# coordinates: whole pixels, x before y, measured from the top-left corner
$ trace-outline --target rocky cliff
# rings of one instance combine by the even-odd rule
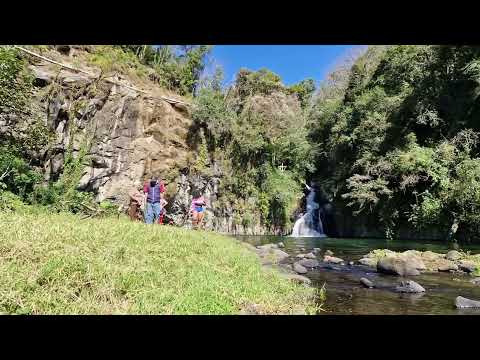
[[[192,176],[189,171],[197,156],[197,145],[192,139],[192,125],[188,106],[163,100],[159,96],[166,95],[182,100],[178,95],[166,94],[164,90],[147,83],[139,84],[127,76],[117,74],[110,78],[126,86],[107,82],[99,70],[81,61],[86,48],[79,47],[63,47],[60,52],[50,52],[49,56],[60,62],[68,64],[75,63],[83,69],[98,75],[92,76],[70,70],[34,57],[29,58],[29,67],[34,78],[31,113],[21,119],[11,114],[0,114],[0,135],[22,140],[29,137],[29,129],[39,128],[48,133],[48,143],[30,154],[32,164],[42,171],[45,181],[57,179],[62,172],[68,152],[74,157],[84,151],[88,152],[78,189],[95,193],[98,201],[109,200],[124,207],[128,202],[128,192],[134,188],[140,189],[145,181],[152,176],[157,176],[165,180],[167,187],[166,197],[169,202],[167,209],[170,218],[178,225],[189,226],[188,212],[193,188],[203,191],[209,203],[206,214],[207,229],[223,232],[255,234],[262,234],[267,232],[259,223],[246,228],[235,223],[232,217],[232,209],[227,205],[217,203],[218,186],[223,172],[216,166],[211,176]],[[131,86],[149,90],[147,94],[133,90]]]

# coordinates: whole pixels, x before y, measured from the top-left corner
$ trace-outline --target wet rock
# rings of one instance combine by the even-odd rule
[[[296,273],[300,274],[304,274],[308,272],[308,270],[303,266],[299,263],[297,262],[293,264],[293,269]]]
[[[332,256],[335,254],[330,250],[326,250],[324,255],[328,256]]]
[[[448,260],[443,259],[443,260],[439,262],[437,266],[437,270],[442,272],[451,271],[456,271],[458,270],[458,266],[453,262]]]
[[[480,285],[480,277],[479,277],[472,279],[470,282],[476,285]]]
[[[398,292],[405,293],[418,293],[425,292],[425,290],[422,286],[415,282],[411,280],[406,280],[408,281],[402,281],[399,287],[398,285],[395,290]]]
[[[399,257],[388,256],[379,260],[377,264],[377,271],[381,273],[396,275],[403,276],[410,276],[419,275],[420,273],[416,268],[411,265],[404,259]]]
[[[342,269],[340,267],[332,265],[333,264],[327,264],[322,267],[325,269],[336,271],[341,271]]]
[[[303,266],[307,268],[314,268],[319,266],[319,262],[317,260],[311,259],[303,259],[298,262],[298,263]]]
[[[314,254],[316,254],[320,253],[321,249],[319,248],[314,248],[313,251]]]
[[[325,255],[323,261],[327,263],[339,264],[345,261],[343,259],[331,256]]]
[[[352,262],[351,260],[348,264],[349,266],[353,266],[354,264],[353,260]]]
[[[371,267],[376,267],[377,265],[377,260],[373,258],[363,258],[358,261],[358,262],[363,265]]]
[[[460,309],[467,308],[480,308],[480,301],[473,300],[458,296],[455,301],[455,306]]]
[[[301,259],[305,258],[305,254],[297,254],[296,257],[299,258],[303,258]]]
[[[299,249],[301,250],[299,251],[303,251],[302,252],[307,250],[303,247]]]
[[[468,273],[471,273],[475,271],[477,267],[475,263],[471,262],[472,261],[461,260],[458,265],[459,269]]]
[[[280,242],[276,245],[280,248],[285,248],[285,246],[283,242]]]
[[[446,257],[447,260],[455,261],[459,260],[464,256],[461,253],[455,250],[452,250],[448,252],[445,257]]]
[[[374,286],[373,282],[369,280],[366,278],[360,278],[360,283],[364,285],[365,287],[369,288],[373,288]]]
[[[313,253],[309,253],[305,255],[305,258],[312,259],[316,259],[316,257]]]
[[[311,280],[308,278],[302,275],[296,274],[280,274],[280,276],[286,279],[299,283],[307,284],[307,285],[311,284]]]

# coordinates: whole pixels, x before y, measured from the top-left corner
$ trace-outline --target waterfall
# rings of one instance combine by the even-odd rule
[[[326,236],[323,231],[323,225],[320,216],[319,204],[315,202],[315,191],[311,186],[305,185],[309,191],[309,193],[306,199],[306,213],[295,222],[291,236],[294,237],[324,237]],[[315,218],[315,214],[316,210],[319,210],[316,219]]]

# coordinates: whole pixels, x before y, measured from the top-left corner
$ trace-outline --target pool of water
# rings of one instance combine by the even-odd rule
[[[469,283],[473,276],[448,273],[423,274],[408,278],[417,282],[426,289],[426,293],[416,294],[401,294],[393,291],[401,279],[395,276],[379,274],[370,268],[359,265],[350,266],[337,266],[338,270],[322,269],[310,271],[305,275],[312,280],[312,285],[318,287],[325,286],[327,298],[323,306],[324,311],[320,314],[352,314],[379,315],[444,314],[453,315],[457,314],[480,315],[480,309],[457,310],[454,305],[455,297],[460,296],[480,301],[480,286]],[[446,252],[452,248],[448,244],[440,242],[408,241],[388,241],[384,239],[346,239],[324,238],[298,238],[274,236],[236,236],[236,238],[254,245],[258,245],[282,241],[285,245],[285,251],[291,255],[308,252],[315,248],[320,248],[322,254],[327,249],[333,251],[335,255],[347,261],[356,261],[372,250],[385,248],[395,251],[403,251],[411,249],[422,251]],[[359,282],[360,277],[365,277],[375,282],[376,288],[372,289],[364,288]],[[461,246],[462,250],[469,251],[474,254],[480,253],[480,244]]]

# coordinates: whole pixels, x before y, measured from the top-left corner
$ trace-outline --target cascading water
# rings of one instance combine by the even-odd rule
[[[319,204],[315,202],[315,190],[311,187],[305,184],[309,193],[306,199],[306,213],[295,222],[291,236],[294,237],[324,237],[326,236],[323,231],[323,225],[320,216],[320,209],[315,220],[315,213],[319,208]]]

